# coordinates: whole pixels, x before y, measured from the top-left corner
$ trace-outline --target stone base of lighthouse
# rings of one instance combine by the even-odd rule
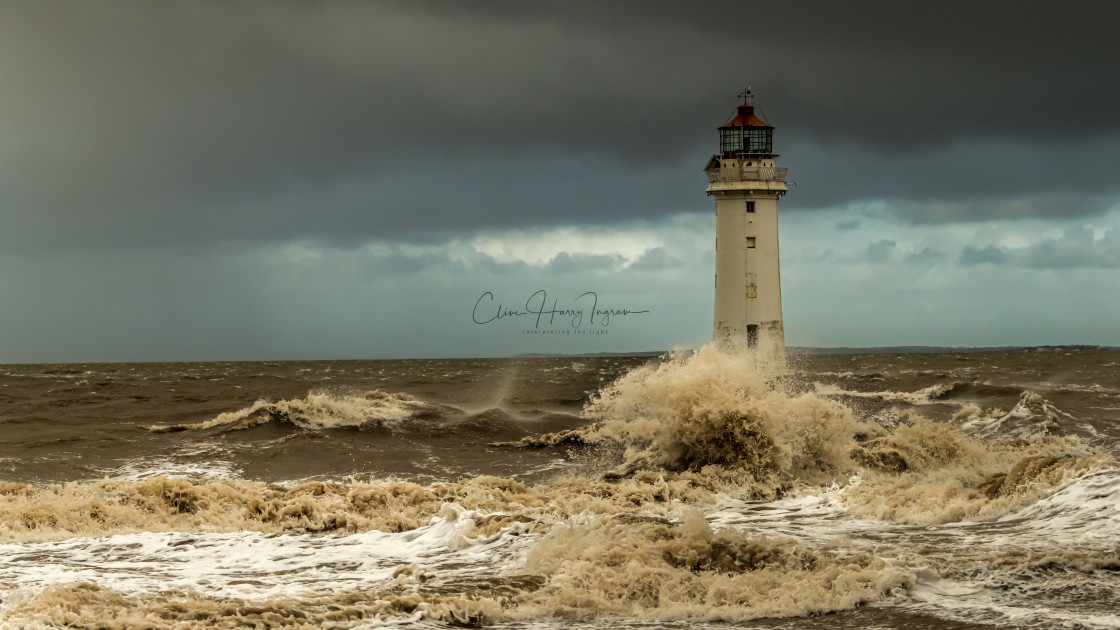
[[[708,192],[716,199],[716,267],[713,341],[722,349],[731,352],[752,352],[769,361],[785,363],[785,347],[781,297],[778,239],[778,199],[785,191],[785,185],[781,181],[742,178],[740,166],[728,164],[736,173],[711,184]]]

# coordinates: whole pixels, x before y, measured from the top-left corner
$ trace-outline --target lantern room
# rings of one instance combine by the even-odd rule
[[[739,95],[744,101],[738,108],[737,114],[728,122],[719,128],[721,157],[728,158],[737,156],[761,158],[774,156],[772,138],[774,128],[755,115],[754,97],[749,89]]]

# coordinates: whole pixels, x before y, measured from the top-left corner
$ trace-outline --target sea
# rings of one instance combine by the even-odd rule
[[[0,628],[623,628],[852,629],[1120,628],[1120,352],[1100,352],[793,355],[785,366],[706,348],[652,357],[0,365]]]

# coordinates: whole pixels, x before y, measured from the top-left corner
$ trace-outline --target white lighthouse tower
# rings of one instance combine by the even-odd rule
[[[749,89],[739,95],[743,100],[734,118],[719,128],[720,152],[712,156],[704,170],[709,182],[706,193],[716,199],[716,264],[714,326],[713,339],[722,350],[739,352],[750,349],[773,361],[785,362],[785,351],[779,265],[778,199],[788,191],[785,181],[787,169],[774,167],[778,156],[773,151],[773,127],[756,115],[754,97]]]

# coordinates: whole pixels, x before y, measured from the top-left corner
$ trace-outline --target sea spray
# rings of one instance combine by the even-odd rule
[[[760,487],[793,481],[824,482],[853,471],[848,453],[854,445],[854,435],[873,429],[855,421],[848,408],[813,394],[789,395],[778,385],[774,374],[760,368],[753,354],[728,355],[709,345],[694,354],[678,353],[663,361],[633,370],[593,397],[584,415],[601,423],[588,442],[613,440],[626,446],[626,467],[700,471],[713,465],[751,475]]]

